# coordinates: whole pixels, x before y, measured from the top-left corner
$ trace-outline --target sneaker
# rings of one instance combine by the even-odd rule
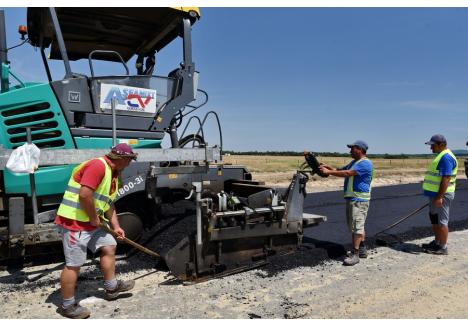
[[[343,264],[347,266],[352,266],[358,263],[359,263],[359,257],[358,253],[352,253],[354,254],[350,255],[346,258],[344,260]]]
[[[443,248],[439,245],[434,246],[436,247],[430,248],[425,249],[425,252],[428,253],[438,255],[448,255],[448,250],[447,248]]]
[[[112,290],[105,290],[106,294],[106,299],[109,300],[113,300],[117,298],[121,292],[125,292],[130,290],[134,288],[135,282],[134,280],[129,280],[125,281],[119,280],[118,279],[116,288]]]
[[[77,303],[75,303],[65,308],[61,305],[58,309],[58,313],[65,317],[73,319],[85,319],[89,317],[90,317],[90,312],[88,308],[82,306]]]
[[[368,256],[367,249],[365,245],[361,246],[359,248],[358,255],[359,253],[359,258],[367,258]]]
[[[436,247],[437,246],[437,242],[434,240],[430,241],[432,242],[422,244],[421,247],[424,249],[432,249]]]

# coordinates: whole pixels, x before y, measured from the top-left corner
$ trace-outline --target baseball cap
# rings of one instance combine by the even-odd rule
[[[447,143],[446,139],[443,135],[439,134],[434,134],[429,141],[424,144],[428,145],[432,145],[436,143]]]
[[[356,140],[354,143],[346,145],[348,146],[346,147],[352,148],[354,146],[358,147],[365,151],[369,150],[368,149],[368,146],[366,142],[361,140]]]
[[[121,143],[111,148],[111,150],[107,155],[108,157],[113,159],[126,158],[131,157],[135,162],[138,155],[138,153],[134,153],[132,149],[128,144],[124,143]]]

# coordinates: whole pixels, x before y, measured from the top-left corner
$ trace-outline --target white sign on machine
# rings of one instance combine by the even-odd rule
[[[108,84],[101,84],[100,101],[100,108],[103,110],[111,110],[111,102],[114,97],[116,100],[116,110],[121,110],[129,112],[156,113],[156,90],[122,85]]]

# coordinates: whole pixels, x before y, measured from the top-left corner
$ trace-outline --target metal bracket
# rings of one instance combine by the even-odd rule
[[[157,149],[135,149],[135,152],[138,153],[138,162],[155,162],[178,161],[203,162],[216,162],[220,161],[220,148],[216,147],[208,147],[204,148],[179,148]],[[78,164],[84,161],[107,154],[110,150],[106,149],[87,149],[83,150],[73,149],[41,149],[39,161],[39,166],[63,165],[68,164]],[[4,170],[7,162],[13,150],[7,149],[0,152],[0,170]]]

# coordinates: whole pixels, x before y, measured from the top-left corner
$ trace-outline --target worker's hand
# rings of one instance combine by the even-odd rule
[[[443,198],[440,198],[436,197],[435,199],[434,197],[433,203],[434,207],[438,208],[442,207],[443,202]]]
[[[125,236],[125,232],[122,228],[118,227],[117,227],[113,229],[118,235],[117,239],[122,241]]]
[[[98,217],[93,217],[95,218],[90,218],[90,224],[94,226],[99,227],[99,226],[101,223],[100,218]]]

